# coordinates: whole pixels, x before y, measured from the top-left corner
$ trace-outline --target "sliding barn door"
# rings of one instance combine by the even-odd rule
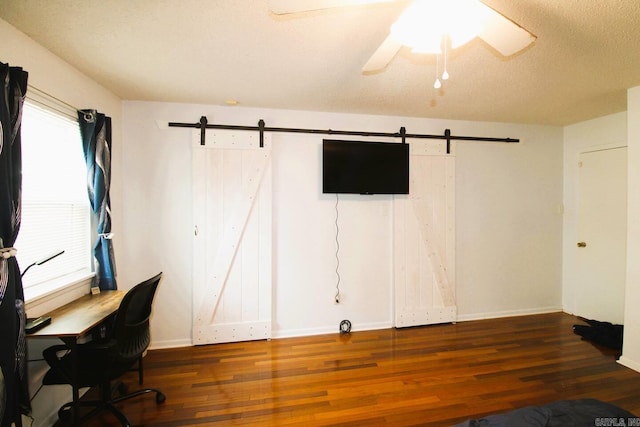
[[[394,251],[395,321],[396,327],[405,327],[456,321],[455,282],[455,158],[452,145],[452,154],[446,154],[446,143],[423,142],[410,142],[410,195],[394,197]]]
[[[271,337],[272,227],[271,142],[269,135],[265,135],[264,148],[259,148],[259,134],[249,132],[207,131],[206,145],[201,147],[198,130],[194,135],[193,152],[194,266],[193,291],[194,304],[193,335],[194,345],[202,344],[267,339]]]

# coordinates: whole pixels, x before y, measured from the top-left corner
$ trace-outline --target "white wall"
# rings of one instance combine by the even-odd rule
[[[123,180],[126,184],[123,195],[125,239],[122,248],[124,259],[135,260],[120,267],[126,276],[140,279],[154,271],[166,272],[158,294],[153,322],[153,346],[190,345],[192,306],[190,285],[192,240],[190,129],[162,128],[168,121],[194,123],[204,114],[210,123],[254,125],[263,118],[268,126],[381,131],[393,132],[404,126],[412,133],[442,134],[447,127],[459,135],[521,137],[521,144],[462,142],[457,144],[457,295],[460,320],[561,310],[561,265],[562,219],[558,209],[562,202],[562,128],[407,118],[143,102],[125,102],[123,113]],[[334,211],[335,197],[321,193],[321,135],[273,134],[274,244],[274,337],[335,332],[341,319],[350,318],[355,330],[389,327],[393,324],[392,275],[391,196],[340,196],[341,277],[342,304],[335,305]]]
[[[562,201],[562,128],[554,127],[371,116],[137,102],[120,103],[119,99],[0,19],[0,61],[23,66],[30,74],[30,84],[78,108],[96,108],[113,117],[112,208],[119,285],[124,289],[162,269],[166,276],[159,290],[152,327],[154,347],[190,345],[191,341],[191,188],[190,131],[185,129],[161,129],[157,124],[172,121],[195,122],[204,114],[214,123],[255,125],[261,117],[270,126],[395,131],[404,126],[412,133],[442,134],[449,127],[454,135],[520,137],[522,144],[460,142],[457,146],[457,295],[460,320],[561,310],[561,216],[557,210]],[[354,330],[392,326],[391,213],[390,196],[343,196],[340,202],[342,305],[333,305],[335,287],[334,196],[320,194],[320,137],[311,135],[274,134],[274,336],[286,336],[337,331],[339,321],[348,317],[354,324]],[[47,386],[34,401],[35,426],[48,425],[60,400]]]
[[[114,241],[116,254],[116,263],[121,265],[124,261],[118,255],[118,245],[122,236],[121,205],[121,161],[121,103],[120,99],[45,49],[4,21],[0,19],[0,61],[15,66],[21,66],[29,73],[28,84],[78,108],[95,108],[113,118],[113,158],[112,167],[113,171],[111,197],[113,210],[113,230],[117,236]],[[54,386],[42,389],[32,401],[34,422],[33,427],[52,425],[57,418],[56,412],[59,406],[70,399],[70,387]],[[30,390],[32,395],[40,388],[42,376],[46,370],[46,364],[42,362],[29,362]],[[29,359],[41,359],[41,350],[53,342],[48,340],[28,340]],[[32,309],[27,303],[27,315],[36,316],[54,308],[41,303],[36,309]],[[59,297],[55,302],[62,303],[68,302],[68,298],[76,298],[77,294]],[[31,425],[28,420],[25,425]]]
[[[563,289],[562,303],[564,310],[569,313],[575,313],[576,305],[576,294],[581,290],[576,262],[576,244],[579,240],[577,227],[578,193],[578,181],[579,177],[578,158],[580,153],[594,148],[612,146],[623,146],[627,144],[627,112],[622,112],[564,127],[564,172],[563,185],[564,189],[563,252]]]
[[[490,136],[496,134],[520,138],[522,142],[517,144],[459,143],[457,147],[456,184],[456,246],[458,319],[464,320],[555,311],[561,311],[561,250],[562,216],[559,210],[562,198],[561,182],[562,178],[562,128],[554,127],[480,124],[467,122],[452,126],[452,132],[459,134]]]
[[[623,353],[619,360],[622,364],[640,372],[640,316],[636,302],[640,300],[640,253],[640,197],[640,86],[628,90],[627,114],[628,128],[628,212],[627,249],[627,278],[625,292],[624,344]]]

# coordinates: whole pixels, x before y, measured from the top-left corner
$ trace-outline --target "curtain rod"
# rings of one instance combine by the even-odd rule
[[[468,136],[457,136],[451,135],[450,129],[445,129],[444,135],[416,134],[407,134],[405,127],[401,127],[399,131],[391,133],[387,132],[351,131],[326,129],[328,130],[316,129],[269,127],[265,126],[264,120],[260,119],[257,126],[221,125],[209,124],[206,116],[201,116],[199,123],[185,123],[169,122],[168,127],[195,128],[201,130],[200,139],[200,145],[205,145],[205,133],[206,129],[217,129],[247,131],[258,131],[260,134],[260,147],[264,146],[264,132],[308,133],[313,134],[340,135],[375,137],[383,137],[402,138],[402,143],[406,143],[406,138],[427,139],[443,139],[447,141],[447,154],[450,154],[450,144],[451,140],[473,141],[518,143],[520,139],[506,138],[478,137]]]
[[[28,84],[28,89],[26,95],[27,99],[34,91],[37,93],[42,96],[44,96],[57,102],[67,107],[76,111],[80,110],[80,109],[42,90],[30,84]]]

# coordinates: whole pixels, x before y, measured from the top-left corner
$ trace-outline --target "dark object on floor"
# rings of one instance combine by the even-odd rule
[[[612,324],[612,323],[586,319],[580,319],[589,324],[587,325],[574,325],[573,330],[575,334],[579,335],[584,339],[598,345],[617,350],[622,350],[623,340],[623,325]]]
[[[72,384],[74,366],[77,371],[77,380],[79,387],[89,387],[100,386],[102,399],[94,401],[81,400],[78,406],[94,408],[82,418],[88,418],[105,408],[116,416],[123,426],[131,426],[126,416],[114,406],[117,402],[147,393],[156,393],[156,403],[164,403],[165,395],[157,389],[147,388],[116,397],[112,396],[111,382],[116,380],[130,370],[137,370],[139,374],[139,381],[142,385],[142,357],[150,342],[149,318],[152,310],[152,304],[157,287],[161,279],[161,273],[137,285],[126,293],[117,311],[111,333],[102,340],[91,341],[77,346],[77,362],[75,366],[69,348],[64,345],[55,345],[44,350],[43,355],[50,367],[43,380],[43,385]],[[72,415],[73,405],[71,402],[62,406],[58,412],[59,418],[64,420]],[[120,386],[118,391],[127,392]]]
[[[612,404],[593,399],[582,399],[578,400],[569,400],[553,402],[542,406],[532,406],[519,409],[507,413],[488,416],[484,418],[469,420],[455,427],[556,427],[589,426],[600,425],[595,421],[605,419],[618,421],[623,420],[625,424],[614,424],[618,425],[630,425],[628,419],[639,420],[633,414]]]

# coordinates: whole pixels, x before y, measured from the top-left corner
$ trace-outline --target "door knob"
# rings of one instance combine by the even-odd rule
[[[577,247],[578,247],[582,248],[587,246],[586,242],[579,242],[577,243]]]

